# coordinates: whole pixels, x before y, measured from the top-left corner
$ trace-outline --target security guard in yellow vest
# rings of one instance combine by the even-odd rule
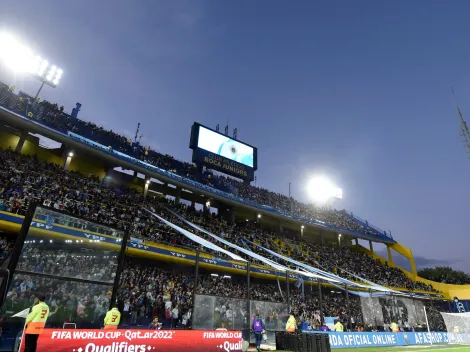
[[[287,322],[286,325],[286,331],[292,333],[296,331],[297,327],[297,323],[293,312],[291,312]]]
[[[111,310],[107,312],[107,313],[104,320],[104,329],[117,329],[118,325],[119,325],[121,317],[121,314],[118,309],[118,305],[116,303]]]
[[[41,294],[37,296],[38,302],[32,309],[26,319],[25,342],[25,352],[36,352],[37,341],[45,326],[49,313],[49,308],[45,301],[45,295]]]
[[[342,323],[341,324],[340,320],[336,320],[335,324],[334,325],[335,332],[344,332],[344,327]]]
[[[390,330],[391,328],[392,332],[400,332],[398,325],[394,322],[393,321],[390,325]]]

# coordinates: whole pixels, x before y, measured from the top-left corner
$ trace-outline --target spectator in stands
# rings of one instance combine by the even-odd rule
[[[134,190],[102,183],[94,176],[84,177],[78,173],[65,171],[59,166],[43,162],[34,157],[21,156],[7,150],[0,152],[0,165],[4,166],[0,171],[0,181],[1,189],[0,196],[9,212],[23,214],[30,200],[34,198],[46,206],[67,211],[83,218],[131,231],[135,237],[145,238],[153,241],[169,243],[174,246],[200,247],[161,223],[143,213],[139,206],[143,201],[141,195]],[[224,220],[213,215],[203,214],[190,207],[180,204],[169,203],[164,200],[153,199],[149,205],[176,223],[188,227],[167,211],[165,207],[169,207],[190,220],[217,234],[237,244],[245,247],[244,239],[257,240],[264,246],[312,265],[338,274],[346,278],[356,280],[358,276],[373,281],[378,284],[411,289],[433,290],[432,288],[419,282],[413,282],[398,269],[384,265],[363,253],[359,253],[348,247],[335,248],[306,242],[297,243],[284,235],[264,231],[249,223],[229,224]],[[98,232],[106,231],[103,227],[83,222],[69,224],[60,218],[55,220],[57,223]],[[290,247],[288,251],[279,244],[283,243]],[[137,319],[137,310],[132,318]]]

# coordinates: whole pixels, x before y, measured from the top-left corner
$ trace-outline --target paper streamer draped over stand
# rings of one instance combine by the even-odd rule
[[[241,257],[226,250],[198,236],[170,222],[160,216],[149,210],[145,208],[142,208],[156,218],[168,226],[172,228],[194,242],[199,244],[206,248],[226,254],[234,260],[243,262],[247,261]]]
[[[254,259],[258,260],[271,267],[282,272],[290,272],[301,276],[322,279],[326,281],[335,282],[341,282],[335,278],[329,277],[308,271],[301,271],[297,269],[292,269],[275,262],[256,253],[234,244],[210,232],[191,222],[175,212],[167,208],[165,209],[179,219],[197,230],[204,233],[218,241],[247,255]]]

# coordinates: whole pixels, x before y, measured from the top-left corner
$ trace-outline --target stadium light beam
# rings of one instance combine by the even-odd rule
[[[30,74],[43,83],[37,92],[36,99],[45,84],[53,88],[58,86],[63,74],[63,70],[54,65],[50,65],[48,61],[33,53],[31,49],[13,34],[6,32],[0,32],[0,65],[4,66],[17,73],[25,73]]]
[[[322,176],[316,176],[309,181],[307,185],[307,191],[311,199],[316,203],[323,204],[327,202],[331,199],[342,199],[342,189],[335,186],[331,180],[326,177]]]

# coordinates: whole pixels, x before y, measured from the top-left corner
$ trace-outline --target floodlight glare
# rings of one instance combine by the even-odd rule
[[[55,88],[58,86],[63,73],[63,71],[54,65],[50,66],[48,61],[43,59],[39,56],[35,55],[30,49],[17,38],[11,34],[3,31],[0,35],[0,64],[5,66],[17,73],[28,73],[33,75],[45,84]]]
[[[59,68],[56,72],[55,76],[52,80],[52,83],[56,86],[58,85],[63,73],[64,72],[60,69]]]
[[[31,71],[32,74],[37,76],[42,77],[44,76],[46,71],[49,64],[47,60],[43,60],[39,58],[38,67],[37,71]]]
[[[15,72],[21,73],[22,72],[27,72],[31,65],[32,51],[28,48],[15,37],[9,33],[0,33],[0,60],[2,64]]]
[[[49,71],[46,77],[46,78],[48,81],[52,81],[55,76],[57,69],[57,68],[54,64]]]
[[[333,198],[342,199],[342,190],[334,185],[331,180],[323,176],[317,176],[310,180],[307,186],[307,190],[312,200],[317,203],[324,203]]]

